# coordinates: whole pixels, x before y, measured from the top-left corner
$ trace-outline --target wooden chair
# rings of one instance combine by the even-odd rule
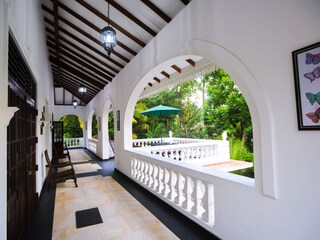
[[[78,187],[77,183],[77,179],[75,173],[71,160],[68,158],[65,159],[69,159],[62,162],[57,161],[55,162],[50,161],[47,150],[44,151],[48,167],[49,167],[49,175],[48,173],[49,181],[49,185],[54,182],[62,182],[68,179],[73,179],[76,187]]]
[[[54,150],[53,154],[55,158],[59,159],[68,158],[71,162],[71,159],[69,151],[67,146],[65,143],[62,151],[63,152],[59,152],[53,143],[53,152]]]

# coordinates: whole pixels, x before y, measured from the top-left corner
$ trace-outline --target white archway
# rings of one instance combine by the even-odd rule
[[[135,105],[143,89],[147,84],[149,80],[165,66],[173,60],[190,54],[200,56],[208,60],[214,64],[224,69],[231,77],[244,95],[251,114],[254,133],[255,177],[256,186],[266,195],[276,199],[275,177],[272,138],[272,123],[269,108],[269,101],[262,88],[250,70],[243,61],[230,51],[223,47],[207,41],[195,40],[181,44],[178,53],[176,47],[172,45],[171,49],[167,49],[167,55],[161,62],[150,71],[142,77],[133,90],[128,100],[125,108],[123,129],[124,137],[124,149],[130,149],[132,145],[131,133],[132,129],[131,119],[133,115]]]
[[[101,138],[99,138],[102,144],[101,148],[102,150],[102,158],[104,159],[108,159],[111,157],[113,157],[113,154],[111,154],[109,144],[109,132],[108,119],[110,108],[112,104],[112,100],[109,95],[108,97],[104,104],[103,109],[101,121]]]

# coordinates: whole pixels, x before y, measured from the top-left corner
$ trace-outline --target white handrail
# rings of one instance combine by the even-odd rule
[[[84,147],[84,139],[82,138],[64,138],[64,142],[67,146],[69,148],[79,148]]]
[[[172,159],[173,160],[182,161],[200,164],[212,164],[230,161],[230,157],[229,142],[225,140],[212,140],[190,139],[175,139],[175,144],[161,145],[149,146],[137,148],[137,150],[153,154],[157,154],[163,157]],[[176,145],[176,141],[180,143]]]

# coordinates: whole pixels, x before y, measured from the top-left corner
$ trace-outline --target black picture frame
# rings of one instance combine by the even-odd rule
[[[297,50],[292,52],[293,65],[295,85],[296,103],[297,108],[298,130],[320,130],[320,42],[319,42]]]
[[[120,131],[120,112],[118,109],[116,116],[117,127],[117,131]]]

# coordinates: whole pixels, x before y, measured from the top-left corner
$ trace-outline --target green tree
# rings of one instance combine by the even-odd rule
[[[98,139],[98,122],[97,118],[95,114],[93,114],[92,119],[92,127],[91,125],[92,129],[92,138],[97,139]]]
[[[237,139],[241,139],[242,143],[247,144],[250,149],[253,147],[250,145],[252,138],[252,131],[251,116],[247,105],[243,95],[227,73],[221,69],[208,73],[204,77],[204,81],[208,82],[207,91],[208,96],[205,105],[204,120],[207,131],[210,136],[221,135],[223,131],[227,131],[230,136]]]
[[[108,117],[108,128],[109,138],[110,140],[114,140],[114,116],[113,111],[110,111]]]
[[[81,120],[78,116],[70,114],[71,115],[65,115],[59,119],[59,121],[63,121],[64,127],[64,138],[79,138],[83,137],[83,124]]]

